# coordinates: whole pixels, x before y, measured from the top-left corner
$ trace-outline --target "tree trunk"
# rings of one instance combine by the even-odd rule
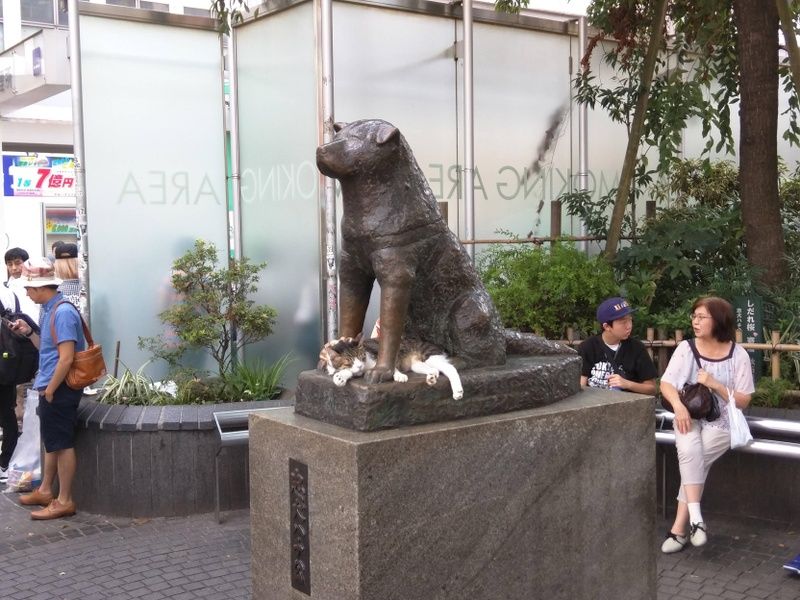
[[[613,260],[616,255],[620,238],[625,209],[629,200],[630,190],[646,115],[649,97],[657,56],[663,40],[664,23],[667,10],[667,0],[658,0],[654,10],[654,16],[646,55],[642,66],[641,85],[630,130],[621,174],[607,236],[606,246],[603,253],[607,259]]]
[[[734,0],[733,7],[737,30],[738,59],[740,72],[740,110],[739,177],[742,213],[748,261],[759,270],[759,279],[770,287],[786,280],[785,249],[778,194],[777,132],[778,112],[778,14],[775,2],[757,2],[753,0]]]

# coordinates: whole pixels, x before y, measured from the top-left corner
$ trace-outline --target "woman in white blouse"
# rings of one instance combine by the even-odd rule
[[[673,407],[675,436],[681,479],[675,520],[662,546],[662,553],[680,552],[690,541],[695,546],[702,546],[707,542],[706,526],[701,513],[700,504],[707,475],[712,464],[730,448],[730,428],[725,408],[729,398],[734,398],[738,408],[743,409],[749,405],[754,388],[751,367],[748,354],[741,346],[735,344],[735,320],[732,306],[725,300],[714,296],[697,299],[693,306],[691,317],[694,339],[681,342],[676,349],[661,379],[660,389],[663,396]],[[681,403],[678,392],[686,383],[702,383],[713,392],[719,404],[720,416],[716,420],[692,419],[686,407]],[[695,345],[702,368],[697,367],[691,344]]]

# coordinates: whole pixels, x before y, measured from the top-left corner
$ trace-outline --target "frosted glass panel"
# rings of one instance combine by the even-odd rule
[[[243,254],[255,260],[269,262],[255,299],[278,310],[278,322],[274,334],[261,343],[248,347],[245,357],[273,361],[289,351],[296,357],[286,382],[293,387],[292,375],[315,366],[321,344],[318,272],[318,207],[317,192],[318,172],[315,165],[317,130],[313,23],[311,4],[307,3],[237,28],[239,92]]]
[[[90,242],[92,324],[94,337],[105,346],[107,362],[113,357],[114,342],[120,339],[122,360],[133,370],[150,357],[137,349],[137,337],[156,334],[164,330],[157,315],[171,303],[170,269],[172,262],[199,238],[215,243],[222,257],[227,251],[227,209],[225,191],[224,135],[219,37],[212,32],[81,16],[87,195]],[[157,375],[164,371],[163,364],[152,370]]]
[[[454,26],[452,20],[405,12],[341,3],[334,3],[334,49],[336,121],[346,121],[370,118],[380,118],[391,122],[399,128],[409,143],[438,200],[448,203],[448,222],[455,231],[458,212],[458,194],[456,165],[458,159],[456,103],[454,46]]]

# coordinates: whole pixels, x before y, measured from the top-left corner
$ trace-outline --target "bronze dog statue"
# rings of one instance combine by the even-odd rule
[[[468,367],[505,364],[506,350],[527,354],[536,353],[551,354],[571,351],[541,338],[506,332],[491,299],[463,247],[444,221],[434,196],[406,141],[397,128],[383,120],[363,120],[347,124],[336,124],[334,141],[317,148],[317,164],[321,173],[340,180],[343,196],[341,255],[339,261],[340,291],[340,335],[353,337],[362,332],[372,287],[376,278],[381,287],[380,306],[381,336],[376,366],[364,375],[368,383],[391,381],[398,349],[403,336],[425,340],[441,347]]]

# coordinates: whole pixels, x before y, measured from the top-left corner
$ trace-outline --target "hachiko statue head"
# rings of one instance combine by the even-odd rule
[[[321,172],[340,181],[343,193],[342,248],[339,264],[340,282],[340,333],[344,336],[355,336],[362,331],[371,289],[376,278],[381,287],[380,309],[381,337],[377,365],[365,374],[366,382],[391,381],[400,341],[403,335],[428,341],[442,347],[451,356],[462,360],[466,367],[501,364],[505,362],[506,343],[499,317],[468,256],[441,216],[434,196],[405,139],[393,125],[381,120],[366,120],[335,126],[335,140],[317,148],[317,164]]]

